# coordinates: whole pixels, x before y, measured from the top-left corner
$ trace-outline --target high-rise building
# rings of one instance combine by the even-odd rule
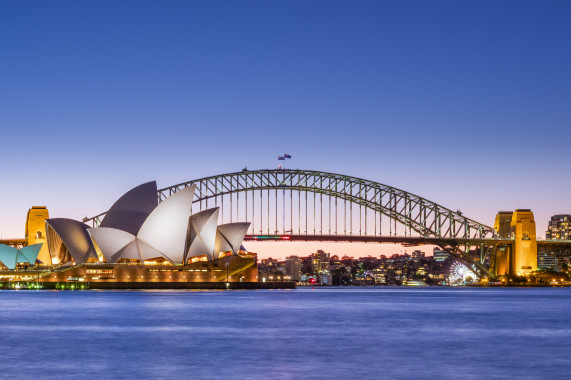
[[[448,252],[437,247],[436,246],[433,250],[433,254],[434,260],[438,262],[442,262],[446,260],[450,255]]]
[[[559,270],[558,260],[557,257],[545,254],[541,254],[543,255],[538,255],[537,258],[538,263],[537,265],[539,269],[560,271]]]
[[[329,270],[330,262],[330,253],[326,253],[322,250],[318,250],[317,252],[312,254],[312,266],[313,272],[317,272],[318,273]]]
[[[551,217],[551,219],[548,223],[548,229],[546,232],[546,240],[571,240],[570,228],[571,220],[571,215],[567,214],[559,214]]]
[[[290,256],[285,259],[285,273],[288,278],[295,281],[299,281],[301,279],[302,267],[302,261],[300,257],[296,256]]]

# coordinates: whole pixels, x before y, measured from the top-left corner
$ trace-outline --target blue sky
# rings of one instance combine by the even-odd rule
[[[571,50],[571,3],[562,1],[49,1],[4,1],[0,3],[0,127],[3,141],[0,158],[4,186],[0,187],[0,235],[22,236],[26,211],[31,205],[47,205],[52,216],[79,218],[101,212],[129,188],[155,178],[161,187],[200,177],[248,168],[275,167],[277,154],[291,153],[290,167],[324,170],[366,178],[411,191],[490,225],[498,209],[533,208],[541,236],[551,214],[571,211],[567,195],[571,182],[565,159],[571,135]]]

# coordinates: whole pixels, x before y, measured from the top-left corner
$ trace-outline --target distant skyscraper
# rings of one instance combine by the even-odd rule
[[[559,271],[558,261],[557,257],[545,254],[541,254],[543,255],[538,255],[538,269],[552,270]]]
[[[442,262],[446,260],[450,255],[448,252],[441,249],[437,247],[436,246],[433,250],[433,254],[434,260],[438,262]]]
[[[285,271],[286,277],[292,280],[298,281],[301,279],[302,265],[302,259],[297,256],[290,256],[285,259]]]
[[[548,224],[548,229],[546,232],[546,240],[571,240],[570,229],[571,215],[565,214],[561,214],[552,216]]]
[[[330,253],[326,253],[322,250],[318,250],[317,252],[312,254],[312,263],[313,271],[318,273],[329,270],[330,260]]]

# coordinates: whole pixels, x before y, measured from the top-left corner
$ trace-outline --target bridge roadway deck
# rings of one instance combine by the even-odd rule
[[[302,234],[300,235],[247,235],[244,240],[247,241],[311,241],[334,242],[350,242],[373,243],[385,243],[402,244],[411,246],[422,245],[462,245],[466,244],[475,245],[481,245],[510,244],[512,241],[508,239],[448,239],[428,237],[400,236],[381,236],[359,235],[308,235]]]
[[[423,245],[463,245],[467,244],[474,245],[502,245],[511,244],[514,240],[506,239],[492,239],[488,238],[484,239],[448,239],[428,237],[402,236],[381,236],[359,235],[308,235],[303,234],[299,235],[246,235],[245,241],[311,241],[334,242],[350,242],[373,243],[386,243],[401,244],[410,246]],[[540,248],[546,247],[557,248],[571,248],[571,240],[562,240],[554,241],[538,240],[537,243]]]
[[[28,242],[27,239],[0,239],[0,244],[16,247],[22,247],[26,246]]]

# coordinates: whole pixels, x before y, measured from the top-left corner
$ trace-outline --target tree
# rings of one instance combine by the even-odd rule
[[[351,275],[347,270],[345,267],[339,267],[331,272],[332,276],[332,284],[336,286],[343,285],[349,285],[351,282]]]

